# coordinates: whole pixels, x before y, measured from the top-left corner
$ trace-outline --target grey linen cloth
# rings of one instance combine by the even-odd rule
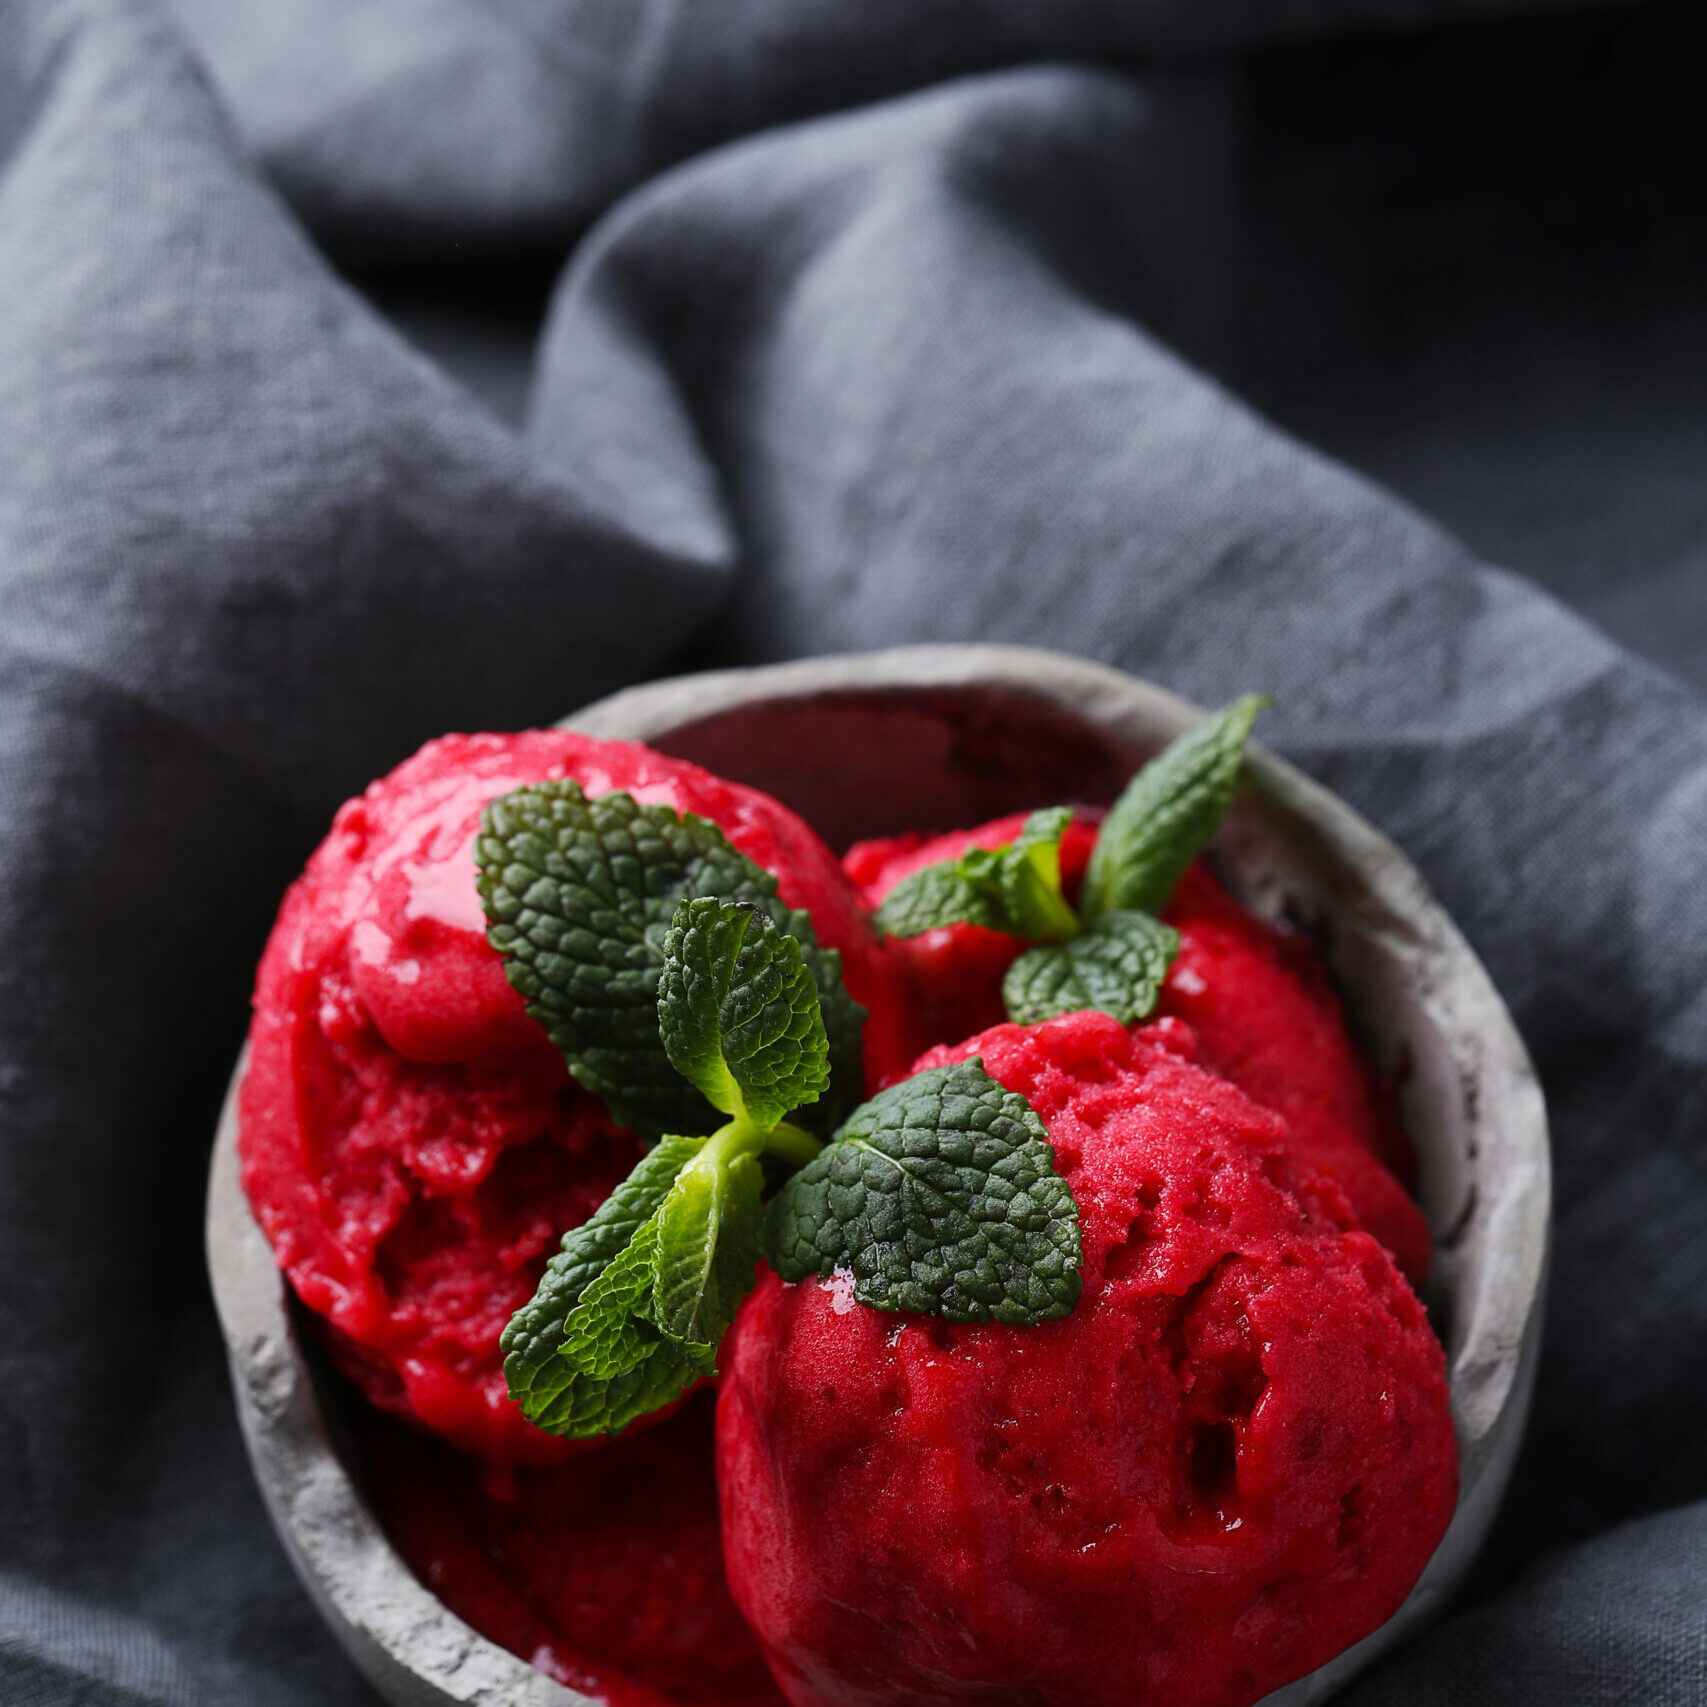
[[[278,896],[342,798],[442,729],[533,724],[681,659],[740,662],[928,639],[1026,640],[1114,662],[1210,703],[1257,685],[1278,696],[1263,734],[1406,846],[1483,955],[1538,1059],[1554,1120],[1558,1244],[1535,1422],[1484,1573],[1452,1615],[1349,1692],[1358,1704],[1707,1701],[1707,883],[1707,712],[1697,698],[1371,485],[1286,437],[1170,351],[1214,287],[1216,198],[1201,194],[1203,78],[1173,57],[1253,36],[1426,15],[1423,0],[1309,0],[1269,5],[731,0],[726,5],[182,0],[178,18],[142,0],[2,0],[0,68],[0,1698],[10,1706],[370,1701],[291,1577],[249,1482],[199,1258],[202,1181],[220,1083],[244,1029],[248,980]],[[507,428],[338,279],[274,183],[329,245],[428,255],[513,232],[574,246],[541,342],[526,430]],[[218,96],[181,32],[189,26],[222,84]]]

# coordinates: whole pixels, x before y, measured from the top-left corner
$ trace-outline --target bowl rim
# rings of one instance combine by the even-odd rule
[[[1311,1707],[1439,1610],[1484,1540],[1512,1468],[1534,1384],[1550,1247],[1550,1165],[1544,1102],[1524,1045],[1485,969],[1402,851],[1325,788],[1252,741],[1246,791],[1263,811],[1299,822],[1368,894],[1372,928],[1406,971],[1409,989],[1442,1037],[1465,1094],[1475,1192],[1467,1216],[1480,1217],[1485,1245],[1498,1255],[1473,1297],[1448,1367],[1461,1464],[1459,1503],[1449,1530],[1405,1603],[1384,1625],[1310,1674],[1268,1695],[1258,1707]],[[415,1578],[382,1531],[344,1468],[291,1322],[286,1285],[238,1182],[236,1097],[248,1051],[235,1069],[213,1146],[205,1220],[209,1274],[224,1335],[244,1442],[271,1519],[308,1594],[358,1667],[388,1700],[407,1706],[598,1707],[594,1699],[556,1682],[464,1624]],[[973,690],[1043,702],[1134,748],[1149,749],[1198,720],[1202,710],[1157,685],[1089,661],[1027,646],[933,644],[693,674],[627,688],[572,713],[559,726],[602,737],[649,741],[759,703]]]

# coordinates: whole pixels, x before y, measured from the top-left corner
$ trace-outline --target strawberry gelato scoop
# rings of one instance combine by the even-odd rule
[[[370,1400],[492,1460],[551,1465],[584,1448],[538,1432],[507,1397],[498,1340],[511,1315],[529,1300],[562,1233],[589,1218],[640,1157],[640,1144],[570,1078],[561,1056],[505,978],[476,893],[473,839],[486,803],[525,784],[570,776],[594,796],[620,790],[716,821],[736,848],[777,876],[782,900],[809,913],[822,947],[840,950],[847,989],[873,1012],[865,1044],[874,1079],[900,1063],[884,963],[833,855],[799,818],[768,797],[642,747],[553,730],[440,738],[345,806],[284,903],[260,965],[240,1109],[242,1181],[277,1258],[304,1303],[322,1319],[336,1361]]]
[[[1399,1177],[1411,1158],[1389,1092],[1364,1062],[1319,959],[1307,939],[1259,919],[1230,897],[1200,862],[1186,872],[1162,916],[1180,932],[1181,950],[1163,986],[1157,1012],[1188,1020],[1197,1034],[1200,1062],[1285,1118],[1293,1152],[1339,1182],[1363,1226],[1393,1253],[1406,1276],[1420,1285],[1433,1255],[1427,1223]],[[1025,945],[996,931],[962,923],[888,944],[901,978],[911,986],[916,1048],[950,1043],[1003,1021],[1002,977]],[[843,860],[866,908],[874,910],[899,882],[924,866],[956,858],[970,847],[996,848],[1014,842],[1025,820],[1020,813],[978,827],[925,839],[915,835],[858,843]],[[1074,902],[1096,837],[1096,814],[1082,813],[1068,829],[1059,849],[1063,892]]]
[[[1084,1293],[1070,1317],[1029,1327],[954,1325],[939,1318],[881,1314],[856,1303],[844,1276],[789,1286],[768,1273],[741,1313],[718,1402],[718,1467],[729,1583],[793,1707],[894,1707],[979,1700],[1042,1707],[1242,1707],[1319,1665],[1378,1626],[1400,1605],[1445,1531],[1454,1508],[1458,1472],[1442,1352],[1411,1289],[1383,1247],[1358,1225],[1342,1188],[1296,1152],[1283,1118],[1198,1064],[1192,1027],[1173,1017],[1131,1033],[1100,1013],[1077,1012],[1029,1029],[1006,1025],[923,1058],[920,1069],[971,1057],[1038,1112],[1081,1211]]]

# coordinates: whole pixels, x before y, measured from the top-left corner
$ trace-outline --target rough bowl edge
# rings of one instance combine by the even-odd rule
[[[1440,1611],[1482,1544],[1509,1479],[1535,1382],[1550,1239],[1550,1170],[1544,1105],[1526,1050],[1486,971],[1404,855],[1342,801],[1254,743],[1250,774],[1269,806],[1302,820],[1405,929],[1386,947],[1406,964],[1466,1083],[1476,1084],[1480,1129],[1497,1109],[1502,1191],[1483,1195],[1475,1211],[1499,1222],[1500,1275],[1482,1288],[1449,1374],[1464,1469],[1454,1521],[1409,1598],[1384,1625],[1325,1665],[1264,1698],[1259,1707],[1312,1707]],[[473,1631],[419,1583],[382,1533],[337,1458],[287,1312],[284,1285],[238,1183],[234,1140],[240,1061],[222,1114],[210,1170],[206,1226],[209,1272],[227,1346],[245,1443],[272,1521],[309,1595],[365,1677],[399,1707],[598,1707],[590,1698],[556,1683]],[[1047,702],[1137,746],[1180,731],[1202,712],[1166,690],[1100,665],[1029,647],[932,645],[685,676],[625,690],[571,714],[561,725],[601,736],[645,741],[756,701],[917,689],[991,688]]]

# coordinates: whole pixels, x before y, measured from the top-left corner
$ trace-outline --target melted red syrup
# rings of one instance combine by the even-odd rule
[[[680,1702],[720,1707],[780,1707],[783,1701],[755,1639],[733,1603],[725,1577],[713,1456],[713,1395],[692,1397],[669,1421],[558,1466],[498,1471],[364,1405],[353,1406],[377,1516],[416,1577],[472,1628],[559,1681],[617,1707],[672,1707]]]

